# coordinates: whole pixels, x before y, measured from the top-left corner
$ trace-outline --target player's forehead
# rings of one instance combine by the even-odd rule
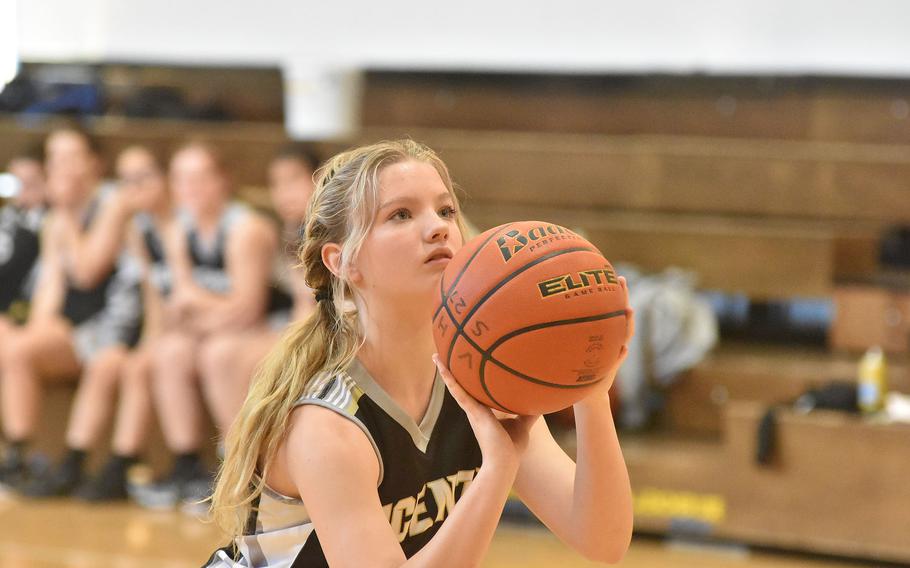
[[[151,153],[144,149],[140,148],[131,148],[124,151],[119,157],[117,161],[117,170],[125,170],[142,168],[146,168],[151,166],[155,166],[155,160]]]
[[[24,157],[15,157],[9,161],[7,169],[13,173],[21,172],[30,174],[35,173],[40,173],[42,166],[41,162],[35,159]]]
[[[50,154],[72,153],[89,152],[88,143],[78,133],[69,131],[61,131],[51,134],[48,138],[46,144],[46,151]]]
[[[379,202],[381,208],[392,202],[405,201],[439,201],[450,199],[450,194],[448,189],[437,171],[431,164],[415,160],[407,160],[387,166],[380,171],[379,178]]]
[[[274,173],[298,173],[305,172],[311,174],[313,174],[309,167],[300,160],[295,158],[282,156],[274,159],[268,166],[268,170]]]

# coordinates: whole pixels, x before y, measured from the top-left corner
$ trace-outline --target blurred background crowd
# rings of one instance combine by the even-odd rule
[[[103,159],[93,136],[76,126],[52,129],[42,148],[12,157],[8,168],[14,179],[14,195],[3,209],[4,235],[2,346],[2,420],[6,445],[0,484],[33,498],[77,494],[92,502],[127,498],[127,472],[143,451],[152,414],[157,412],[168,449],[175,455],[173,470],[157,483],[144,485],[133,497],[149,507],[165,507],[206,498],[212,474],[201,458],[204,439],[203,408],[208,409],[221,435],[243,402],[253,369],[290,320],[305,317],[315,302],[297,267],[296,249],[317,162],[311,152],[297,145],[284,148],[267,165],[272,218],[234,200],[227,166],[216,147],[203,141],[187,141],[165,158],[146,147],[132,144],[117,155],[112,170],[115,180],[104,179]],[[27,457],[40,415],[43,384],[78,381],[66,428],[64,452],[52,465],[36,464]],[[110,456],[95,475],[86,475],[85,457],[98,443],[109,417],[115,416]]]

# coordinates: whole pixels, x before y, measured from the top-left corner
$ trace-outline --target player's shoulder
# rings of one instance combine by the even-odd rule
[[[356,424],[345,416],[324,406],[309,404],[296,406],[292,411],[289,419],[288,440],[300,440],[322,444],[324,441],[334,446],[340,442],[350,442],[357,438],[363,438],[363,434]]]
[[[334,488],[372,485],[380,474],[380,467],[369,442],[361,431],[350,421],[323,407],[311,405],[302,405],[293,409],[289,417],[286,434],[280,444],[271,469],[269,482],[287,495],[298,496],[306,501],[305,493],[308,487],[318,487],[330,490]],[[332,481],[326,484],[327,479]]]
[[[236,222],[232,223],[234,230],[229,231],[229,237],[239,243],[248,242],[253,242],[272,247],[277,245],[278,239],[278,232],[274,222],[265,216],[245,206],[244,209],[236,214],[240,217]]]
[[[325,406],[306,404],[298,406],[291,412],[285,445],[289,456],[306,456],[308,461],[317,468],[341,464],[367,472],[367,476],[372,480],[378,477],[380,468],[374,448],[368,433],[353,420]]]
[[[368,427],[360,418],[358,411],[364,392],[345,370],[332,372],[322,372],[313,377],[296,402],[291,414],[287,441],[290,446],[300,449],[317,447],[316,452],[325,459],[350,460],[374,473],[378,465],[378,479],[382,479],[383,471],[382,460],[377,443]]]

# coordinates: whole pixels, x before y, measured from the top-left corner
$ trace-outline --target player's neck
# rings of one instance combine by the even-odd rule
[[[164,197],[157,201],[149,212],[149,213],[159,227],[165,226],[174,213],[174,211],[170,198]]]
[[[376,314],[363,322],[367,338],[358,355],[361,362],[376,382],[417,422],[421,420],[430,398],[435,370],[431,357],[435,350],[432,334],[432,320],[424,314],[403,314],[399,310],[389,314]]]

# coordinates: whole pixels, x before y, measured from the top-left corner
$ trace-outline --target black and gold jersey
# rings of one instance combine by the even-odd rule
[[[380,471],[377,488],[384,513],[408,558],[418,551],[432,538],[474,478],[481,464],[480,448],[464,412],[448,392],[440,376],[435,377],[428,409],[419,425],[403,411],[355,359],[346,371],[321,375],[314,379],[297,403],[323,406],[354,422],[370,440],[379,459]],[[328,566],[304,502],[280,494],[267,488],[260,497],[248,525],[248,533],[232,546],[215,552],[207,565],[213,567],[242,566],[274,566],[315,567]]]
[[[167,262],[163,238],[158,229],[152,216],[145,212],[139,212],[134,216],[134,221],[139,233],[148,264],[147,269],[148,280],[163,297],[168,297],[172,289],[173,279],[170,267]]]
[[[90,320],[102,311],[105,307],[109,293],[109,289],[115,278],[118,261],[107,275],[96,284],[90,287],[77,286],[71,279],[67,277],[67,286],[63,303],[62,314],[72,325],[77,326]],[[111,197],[116,189],[108,184],[104,184],[96,193],[89,203],[81,220],[81,227],[84,232],[88,231],[107,200]]]
[[[45,213],[44,208],[24,210],[10,204],[0,208],[0,283],[0,314],[5,313],[16,321],[23,322],[26,318],[30,296],[30,283],[40,250],[40,232]]]
[[[229,293],[231,286],[231,281],[226,260],[228,241],[232,232],[247,219],[251,212],[249,208],[238,202],[231,202],[223,209],[214,237],[208,241],[201,236],[195,218],[186,210],[178,210],[178,220],[186,235],[186,246],[192,269],[192,279],[198,285],[212,292],[219,294]]]

